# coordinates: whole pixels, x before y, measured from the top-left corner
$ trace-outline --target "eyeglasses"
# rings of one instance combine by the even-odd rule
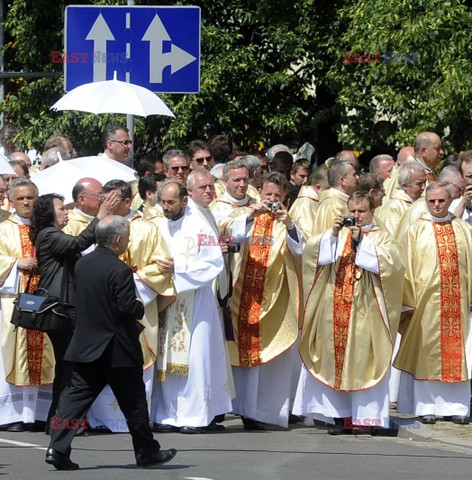
[[[190,171],[188,166],[174,166],[169,168],[172,172],[172,173],[177,174],[181,169],[184,172]]]
[[[205,161],[209,162],[211,161],[213,157],[210,155],[211,156],[207,156],[198,158],[194,158],[193,161],[195,161],[197,163],[201,164]]]
[[[131,146],[133,142],[131,141],[133,140],[110,140],[113,142],[119,143],[124,146]]]
[[[97,199],[101,201],[102,200],[104,199],[104,194],[102,193],[97,193],[85,192],[81,192],[82,194],[87,195],[88,195]]]

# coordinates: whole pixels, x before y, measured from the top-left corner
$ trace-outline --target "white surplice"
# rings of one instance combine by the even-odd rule
[[[177,293],[177,300],[180,293],[193,292],[194,296],[190,343],[188,358],[188,375],[166,374],[165,381],[156,382],[156,392],[152,403],[151,418],[153,422],[177,426],[203,427],[208,426],[215,416],[232,411],[231,394],[223,332],[212,284],[223,268],[223,257],[219,245],[202,246],[198,244],[199,235],[214,236],[214,231],[203,217],[195,210],[187,207],[184,216],[175,221],[162,219],[159,226],[168,244],[174,263],[174,283]]]

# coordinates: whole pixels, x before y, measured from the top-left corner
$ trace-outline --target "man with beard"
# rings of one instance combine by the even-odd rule
[[[176,180],[166,180],[159,189],[159,199],[165,218],[155,220],[170,250],[170,256],[156,259],[159,271],[172,275],[177,296],[175,303],[170,306],[160,318],[157,371],[158,375],[157,395],[152,406],[151,418],[157,425],[157,430],[162,432],[177,431],[187,434],[203,433],[216,416],[229,412],[232,408],[223,332],[212,284],[223,268],[223,256],[213,229],[195,208],[188,208],[187,189]]]

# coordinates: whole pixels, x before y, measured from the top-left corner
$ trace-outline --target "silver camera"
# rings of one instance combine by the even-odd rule
[[[279,208],[279,203],[277,202],[268,202],[267,205],[272,211],[273,212],[277,212]]]

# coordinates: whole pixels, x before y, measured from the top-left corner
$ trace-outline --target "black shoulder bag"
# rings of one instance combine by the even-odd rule
[[[30,330],[36,330],[46,332],[51,331],[60,330],[65,322],[74,320],[69,314],[73,306],[62,303],[59,297],[52,295],[44,288],[39,288],[30,294],[29,292],[32,275],[31,273],[24,293],[20,293],[14,301],[14,307],[12,315],[11,322],[16,328],[21,327]],[[67,275],[63,274],[61,285],[61,299],[65,291],[65,284],[67,280]]]

